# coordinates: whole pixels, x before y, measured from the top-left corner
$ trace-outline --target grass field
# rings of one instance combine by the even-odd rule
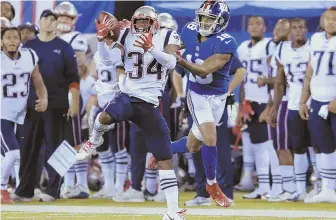
[[[156,203],[152,202],[138,203],[118,203],[108,200],[59,200],[53,203],[41,203],[36,201],[25,203],[17,203],[13,205],[6,205],[1,207],[1,219],[58,219],[81,219],[79,220],[94,219],[102,220],[109,219],[117,220],[128,219],[126,220],[160,219],[160,214],[164,214],[165,203]],[[300,202],[294,203],[287,202],[281,203],[272,203],[262,200],[246,200],[242,199],[242,193],[235,193],[235,205],[227,210],[214,205],[207,207],[188,208],[187,213],[187,219],[197,220],[220,219],[227,220],[225,219],[239,220],[243,219],[254,220],[269,220],[292,219],[295,217],[300,217],[295,219],[305,220],[316,219],[336,219],[336,204],[305,204]],[[180,208],[184,207],[183,202],[193,198],[194,193],[180,193]]]

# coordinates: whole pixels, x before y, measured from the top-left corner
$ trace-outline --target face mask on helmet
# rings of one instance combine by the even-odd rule
[[[75,23],[73,20],[73,18],[66,16],[59,16],[57,20],[57,30],[63,33],[71,32],[74,29]]]
[[[154,8],[147,6],[143,6],[136,10],[131,20],[131,30],[132,34],[146,34],[150,32],[151,30],[152,34],[155,34],[159,28],[158,19],[157,13],[155,12]]]
[[[63,2],[55,8],[55,13],[58,17],[57,20],[57,30],[63,33],[65,33],[73,31],[78,17],[79,15],[76,8],[75,9],[74,5],[69,2]]]
[[[142,19],[144,18],[134,18],[133,23],[132,21],[133,30],[134,30],[136,34],[144,34],[149,33],[153,24],[153,20],[152,20],[148,18]]]
[[[230,16],[229,8],[228,7],[225,2],[220,1],[216,1],[218,2],[212,3],[204,2],[201,7],[197,10],[196,11],[196,17],[195,21],[197,25],[197,29],[199,33],[203,36],[209,36],[209,35],[218,33],[225,29],[227,27]]]

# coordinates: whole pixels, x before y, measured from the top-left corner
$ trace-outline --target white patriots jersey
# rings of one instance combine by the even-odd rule
[[[80,80],[80,93],[83,100],[83,105],[81,111],[82,116],[85,112],[85,109],[87,104],[90,97],[94,92],[94,86],[96,79],[89,74],[88,76],[83,79]]]
[[[167,68],[163,66],[148,52],[144,53],[143,49],[132,45],[139,39],[137,35],[132,34],[128,28],[126,31],[120,35],[120,44],[124,47],[125,53],[124,63],[126,76],[119,83],[121,92],[128,94],[130,96],[136,97],[147,102],[155,105],[159,105],[159,97],[161,97],[167,81],[169,72]],[[153,35],[152,41],[155,47],[157,47],[164,52],[165,45],[171,44],[180,46],[180,38],[176,32],[165,29],[161,29]]]
[[[1,51],[1,84],[2,88],[1,97],[1,119],[5,119],[14,122],[18,124],[23,124],[25,118],[27,101],[29,93],[30,85],[30,81],[32,73],[38,61],[38,57],[36,53],[32,49],[28,49],[24,48],[19,50],[20,54],[20,58],[17,60],[13,60],[8,57],[5,53]]]
[[[97,75],[98,80],[110,84],[114,84],[117,82],[116,73],[116,65],[112,64],[110,65],[106,65],[102,62],[98,52],[96,52],[93,57],[94,61],[96,65]],[[121,60],[121,56],[117,57],[112,57],[116,59],[117,60],[112,62],[118,64],[122,62]],[[119,50],[119,48],[114,48],[110,51],[113,52],[112,50]]]
[[[60,38],[69,43],[72,47],[74,51],[79,51],[84,52],[86,53],[88,49],[88,43],[87,41],[80,32],[74,31],[73,32],[65,33],[59,36]]]
[[[292,48],[292,41],[285,41],[280,44],[277,49],[276,57],[280,64],[283,65],[287,81],[288,87],[288,109],[293,110],[299,110],[300,104],[300,100],[302,92],[303,83],[310,57],[310,53],[309,42],[299,48]]]
[[[116,47],[112,47],[110,51],[113,56],[110,57],[114,59],[110,61],[111,65],[107,65],[102,62],[101,57],[100,57],[98,52],[95,53],[94,57],[94,61],[95,61],[98,79],[95,84],[95,94],[96,92],[99,107],[104,107],[106,103],[112,100],[117,94],[120,90],[119,89],[117,76],[116,71],[116,67],[122,64],[122,59],[120,51],[120,49]]]
[[[269,67],[267,62],[267,58],[274,53],[276,48],[276,44],[272,40],[271,38],[264,38],[263,40],[259,41],[256,45],[252,46],[250,40],[245,41],[238,47],[237,51],[239,58],[247,71],[244,87],[245,91],[245,97],[247,100],[262,103],[268,103],[269,99],[269,93],[267,85],[258,88],[257,82],[257,78],[260,76],[269,77]]]
[[[311,96],[314,100],[322,102],[328,102],[336,99],[336,40],[336,36],[329,39],[326,38],[326,32],[320,32],[315,34],[311,37],[310,50],[311,63],[313,70],[313,75],[310,84]]]

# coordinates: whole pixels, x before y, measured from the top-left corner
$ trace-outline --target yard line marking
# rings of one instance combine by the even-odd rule
[[[48,212],[52,213],[91,214],[117,214],[140,215],[161,215],[165,213],[166,209],[164,208],[158,208],[128,207],[110,207],[74,206],[67,206],[45,205],[41,206],[33,205],[1,205],[1,211],[28,212],[37,212],[44,213]],[[328,211],[312,211],[290,210],[257,210],[235,209],[209,209],[189,208],[187,211],[187,215],[204,216],[243,216],[266,217],[283,217],[290,218],[288,217],[315,218],[336,218],[336,212]]]

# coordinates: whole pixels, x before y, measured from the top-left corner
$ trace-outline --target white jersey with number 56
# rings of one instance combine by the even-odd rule
[[[313,70],[313,74],[310,85],[311,89],[311,95],[314,100],[322,102],[328,102],[336,99],[336,36],[329,39],[326,38],[326,32],[320,32],[313,35],[311,39],[311,63]]]
[[[1,96],[1,119],[5,119],[14,122],[18,124],[23,124],[25,118],[27,101],[29,93],[31,75],[38,61],[38,57],[35,52],[31,49],[24,48],[19,50],[20,56],[18,60],[14,60],[8,57],[5,53],[1,51],[1,85],[2,89]]]
[[[159,104],[159,97],[161,97],[167,80],[168,73],[168,69],[160,64],[149,52],[144,53],[143,49],[133,45],[137,43],[134,41],[139,39],[137,35],[133,35],[129,29],[126,29],[120,36],[119,43],[123,46],[125,51],[124,60],[126,76],[119,83],[121,92],[128,94],[130,96],[136,97],[150,103],[157,105]],[[161,29],[154,34],[152,39],[153,45],[163,51],[164,51],[165,46],[170,44],[180,46],[180,37],[175,31],[171,31],[167,29]]]

